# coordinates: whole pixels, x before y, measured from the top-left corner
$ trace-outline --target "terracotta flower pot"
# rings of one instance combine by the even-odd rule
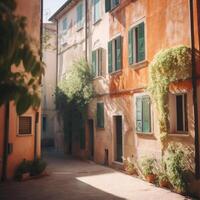
[[[156,175],[154,174],[150,174],[145,177],[148,182],[151,183],[155,183],[156,177]]]
[[[168,188],[170,184],[169,181],[165,180],[160,180],[159,182],[159,186],[162,187]]]

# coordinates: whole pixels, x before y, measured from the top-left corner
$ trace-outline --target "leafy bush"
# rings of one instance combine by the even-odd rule
[[[38,159],[34,161],[28,161],[24,159],[19,165],[16,170],[15,173],[14,177],[16,181],[17,180],[19,181],[21,180],[24,173],[30,173],[31,176],[35,176],[40,174],[44,171],[46,167],[46,163],[43,161],[39,159]]]
[[[167,175],[168,176],[171,183],[175,189],[176,191],[184,193],[186,190],[186,181],[184,177],[185,172],[189,170],[192,171],[193,171],[193,158],[194,158],[193,154],[193,150],[190,148],[181,144],[182,143],[173,143],[169,145],[164,156],[164,160],[166,165],[166,169]]]
[[[135,165],[134,162],[135,164],[134,159],[132,159],[128,157],[129,158],[123,158],[124,168],[125,171],[132,175],[133,174],[137,174],[137,170]]]
[[[154,158],[146,158],[146,157],[142,159],[141,164],[140,164],[143,175],[146,177],[146,176],[156,174],[156,170],[157,160]]]
[[[169,120],[168,116],[169,114],[168,105],[168,101],[169,83],[181,80],[185,80],[191,77],[191,49],[185,46],[179,46],[171,48],[162,50],[156,54],[149,67],[149,84],[148,89],[150,93],[156,104],[157,109],[159,114],[160,132],[160,138],[163,143],[166,137],[169,130]]]
[[[158,180],[159,186],[161,182],[165,182],[168,183],[169,181],[169,180],[166,169],[166,165],[163,159],[161,161],[160,159],[157,163],[157,166],[156,173],[158,177]]]
[[[30,167],[30,174],[31,176],[35,176],[41,174],[45,169],[47,164],[45,164],[47,163],[39,159],[38,159],[34,161],[33,161]]]
[[[17,15],[15,11],[17,6],[16,0],[0,0],[0,25],[1,29],[0,34],[0,42],[1,46],[0,53],[0,106],[5,103],[13,100],[16,105],[16,111],[18,115],[20,115],[27,111],[30,106],[32,106],[37,109],[40,104],[40,82],[41,78],[44,73],[44,64],[39,60],[40,55],[37,43],[30,35],[27,31],[27,21],[26,17]]]
[[[31,161],[28,161],[24,159],[19,165],[16,170],[15,173],[14,177],[16,181],[17,180],[21,180],[22,179],[22,175],[25,173],[28,173],[30,171]]]
[[[65,142],[69,144],[72,139],[72,133],[75,139],[77,140],[84,136],[82,133],[84,132],[84,128],[87,112],[87,105],[94,95],[94,92],[92,82],[93,78],[88,64],[85,60],[81,59],[74,62],[70,71],[66,75],[66,76],[58,85],[56,92],[56,107],[58,111],[60,118],[63,123],[63,129],[65,138]]]

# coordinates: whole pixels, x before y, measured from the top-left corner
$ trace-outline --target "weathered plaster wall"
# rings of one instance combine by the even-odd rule
[[[77,27],[77,6],[75,6],[79,4],[75,4],[69,11],[61,16],[58,20],[58,68],[59,66],[58,73],[59,71],[58,77],[58,81],[60,81],[63,77],[70,69],[71,65],[73,64],[74,60],[76,60],[79,58],[84,57],[85,53],[85,19],[83,24],[83,28],[79,29]],[[62,31],[62,22],[65,17],[67,20],[68,27],[66,31]],[[83,13],[85,13],[85,6],[84,1],[81,1],[77,3],[83,2]]]
[[[32,121],[32,134],[28,136],[19,136],[17,135],[18,119],[17,115],[15,111],[15,107],[13,103],[10,103],[10,108],[9,131],[9,143],[13,143],[13,151],[8,157],[8,166],[7,170],[8,174],[8,178],[12,177],[14,173],[14,171],[18,164],[24,159],[29,159],[29,160],[33,159],[34,153],[34,134],[35,128],[34,130],[35,118],[35,111],[31,109],[29,109],[25,115],[29,115],[33,116]],[[39,48],[40,34],[40,0],[27,1],[25,0],[17,0],[17,7],[16,14],[22,15],[27,17],[27,22],[28,26],[27,29],[28,31],[35,40],[35,41]],[[4,110],[2,106],[0,109],[0,132],[1,130],[0,139],[0,161],[2,158],[3,143],[4,117]],[[38,128],[37,126],[38,138],[37,137],[38,141],[37,140],[38,145],[37,150],[38,156],[40,156],[40,126],[41,122],[39,118]],[[40,114],[40,109],[39,112]]]
[[[106,43],[120,34],[123,38],[122,71],[108,75],[107,64],[103,66],[105,73],[104,77],[100,77],[94,80],[95,89],[100,95],[89,104],[89,118],[96,120],[96,102],[104,102],[105,106],[105,129],[100,129],[94,128],[95,134],[95,162],[104,163],[104,150],[109,148],[109,163],[111,164],[114,160],[114,141],[115,137],[113,116],[118,115],[122,115],[123,121],[123,155],[126,157],[132,155],[139,158],[144,155],[154,155],[159,158],[161,154],[161,148],[158,121],[158,114],[155,107],[154,102],[152,102],[152,134],[148,135],[142,134],[137,134],[135,130],[135,103],[134,98],[137,93],[144,92],[148,84],[148,65],[151,61],[156,53],[162,49],[184,44],[190,47],[190,29],[189,6],[187,0],[177,0],[179,1],[163,0],[158,1],[152,0],[143,0],[131,1],[121,0],[121,5],[109,13],[109,37]],[[129,66],[128,61],[128,30],[141,21],[145,21],[146,59],[143,63],[136,66]],[[172,135],[168,137],[168,141],[179,141],[188,144],[193,144],[194,140],[193,114],[192,89],[191,81],[187,81],[170,86],[170,92],[188,92],[188,99],[187,106],[189,115],[188,118],[189,129],[188,136],[176,136]],[[174,105],[170,99],[170,109],[173,110]],[[171,111],[171,117],[170,121],[174,121],[174,117]],[[97,35],[100,39],[102,35]],[[175,133],[172,129],[170,133]],[[107,58],[107,50],[106,55]]]
[[[52,144],[54,141],[55,119],[56,115],[55,100],[56,80],[56,73],[57,75],[56,69],[57,71],[56,64],[56,25],[52,23],[48,23],[43,25],[43,31],[44,35],[48,38],[47,43],[43,45],[43,62],[44,62],[46,66],[45,70],[45,74],[42,81],[42,116],[46,117],[46,130],[42,130],[42,139],[43,144],[47,144],[45,145]]]

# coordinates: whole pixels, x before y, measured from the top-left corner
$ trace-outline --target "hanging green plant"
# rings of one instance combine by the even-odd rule
[[[191,49],[187,47],[182,45],[182,46],[175,47],[167,49],[162,50],[156,54],[149,66],[149,83],[148,90],[156,104],[157,110],[159,114],[160,136],[161,140],[163,143],[169,131],[169,118],[168,101],[169,87],[170,83],[181,80],[185,80],[191,77],[192,70],[191,65]]]
[[[87,105],[94,95],[94,92],[92,82],[93,78],[88,64],[83,58],[74,62],[72,66],[70,71],[66,75],[66,76],[58,85],[56,92],[56,106],[63,123],[65,142],[70,142],[72,139],[73,134],[73,138],[77,138],[84,137],[82,133],[84,130],[84,126],[87,115]]]

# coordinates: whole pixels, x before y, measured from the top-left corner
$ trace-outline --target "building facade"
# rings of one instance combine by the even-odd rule
[[[57,71],[56,66],[56,46],[57,42],[56,37],[56,25],[52,23],[44,23],[43,26],[43,61],[46,65],[45,74],[42,81],[42,106],[41,104],[42,112],[42,136],[41,134],[42,140],[42,145],[44,148],[47,147],[51,147],[55,145],[56,145],[57,138],[55,134],[54,134],[56,123],[56,114],[55,101],[56,79],[56,75]]]
[[[9,116],[10,114],[9,121],[9,133],[8,137],[9,153],[7,160],[6,170],[7,174],[7,178],[12,178],[14,174],[16,168],[23,159],[32,160],[34,159],[34,148],[38,158],[40,155],[40,131],[41,133],[40,126],[41,122],[40,117],[40,110],[34,110],[31,108],[24,114],[21,116],[16,115],[16,109],[14,103],[10,101],[9,108],[10,109]],[[27,30],[30,35],[34,39],[38,46],[40,46],[40,33],[41,11],[41,4],[40,0],[35,0],[28,2],[25,0],[16,0],[17,5],[16,14],[27,17]],[[2,177],[4,161],[3,157],[4,153],[4,141],[5,119],[5,108],[3,105],[0,109],[0,170],[0,176]]]
[[[162,144],[160,138],[159,115],[154,102],[147,91],[149,80],[149,65],[155,56],[160,50],[181,45],[191,47],[191,28],[190,1],[186,0],[173,1],[135,0],[124,0],[116,1],[108,0],[104,1],[98,0],[94,0],[87,4],[86,20],[87,34],[85,40],[87,48],[87,59],[91,65],[94,78],[93,82],[97,96],[90,102],[88,110],[88,120],[86,130],[86,146],[85,150],[86,156],[91,157],[98,163],[111,165],[114,164],[122,163],[122,157],[132,157],[139,158],[143,156],[150,156],[161,157],[162,153]],[[170,85],[169,100],[169,114],[170,130],[166,140],[168,142],[175,141],[194,146],[195,140],[195,132],[197,140],[197,130],[193,127],[197,127],[198,123],[194,126],[194,122],[199,118],[195,117],[194,101],[194,83],[192,78],[185,81],[174,83]],[[193,1],[194,5],[193,15],[194,19],[194,27],[195,49],[199,51],[198,1]],[[73,7],[64,8],[63,6],[53,17],[58,15],[63,16],[68,14],[74,10],[78,10],[78,4],[83,1],[69,1]],[[196,73],[195,77],[199,77],[199,64],[196,60]],[[68,33],[72,35],[67,38],[66,43],[68,43],[68,39],[77,34],[77,31]],[[199,82],[196,78],[197,84],[197,95],[199,100]],[[200,112],[200,105],[197,99],[198,112]],[[69,50],[76,58],[78,56]],[[59,61],[57,66],[61,67]]]

